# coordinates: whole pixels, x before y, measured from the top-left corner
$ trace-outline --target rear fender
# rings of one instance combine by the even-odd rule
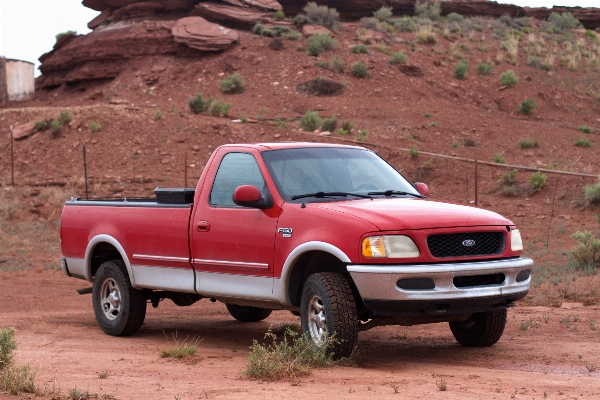
[[[137,289],[129,258],[128,258],[124,249],[116,239],[109,235],[103,234],[96,236],[90,240],[86,249],[84,261],[86,266],[85,273],[85,279],[91,282],[93,281],[93,277],[91,276],[92,258],[93,251],[98,244],[107,243],[113,246],[119,253],[126,267],[130,282],[133,288]]]

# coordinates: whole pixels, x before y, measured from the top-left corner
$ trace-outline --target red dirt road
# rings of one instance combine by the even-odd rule
[[[538,399],[600,399],[600,370],[588,372],[600,363],[600,328],[598,306],[589,307],[565,303],[562,308],[518,307],[509,310],[509,322],[502,340],[494,347],[474,349],[461,347],[453,338],[446,323],[413,327],[380,327],[359,334],[358,366],[316,370],[309,377],[293,382],[260,382],[242,377],[252,339],[262,340],[270,324],[297,323],[298,319],[285,311],[276,311],[263,323],[241,324],[230,317],[223,305],[203,300],[190,307],[179,308],[166,299],[156,310],[149,306],[146,321],[139,333],[126,339],[106,336],[96,324],[89,295],[79,296],[74,289],[87,286],[85,282],[65,277],[60,271],[39,271],[0,274],[0,325],[17,327],[18,350],[16,360],[39,368],[37,385],[59,388],[63,397],[73,388],[116,399],[285,398],[303,399],[364,398],[493,399]],[[159,351],[172,345],[175,333],[180,340],[196,337],[199,341],[197,355],[179,360],[160,358]],[[436,382],[446,381],[447,391],[440,391]],[[18,397],[0,394],[0,399],[14,399]],[[98,377],[103,372],[109,372],[106,379]]]

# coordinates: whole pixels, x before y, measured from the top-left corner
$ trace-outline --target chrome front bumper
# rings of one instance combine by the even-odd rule
[[[471,304],[476,305],[478,298],[492,300],[496,297],[500,299],[510,299],[512,294],[517,299],[522,298],[529,291],[533,264],[533,260],[526,258],[521,258],[476,262],[409,265],[349,265],[347,268],[363,300],[368,305],[370,299],[378,302],[398,302],[417,303],[424,302],[429,303],[458,301],[464,304],[465,300],[472,299]],[[502,283],[463,287],[455,287],[454,278],[479,276],[491,274],[504,274],[505,278]],[[401,289],[397,283],[402,280],[423,278],[434,283],[434,288],[418,289]],[[520,278],[527,274],[526,279],[517,282],[517,275],[525,271]]]

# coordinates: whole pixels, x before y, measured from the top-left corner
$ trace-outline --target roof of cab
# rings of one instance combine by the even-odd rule
[[[319,143],[303,142],[275,142],[273,143],[260,143],[238,144],[227,144],[220,147],[244,147],[251,148],[255,149],[259,151],[265,151],[282,149],[303,148],[329,147],[332,148],[350,148],[365,149],[358,146],[345,145],[337,144]]]

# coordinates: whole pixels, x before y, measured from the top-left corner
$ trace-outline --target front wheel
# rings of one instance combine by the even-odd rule
[[[334,358],[350,357],[355,347],[358,339],[358,319],[354,296],[349,283],[345,277],[338,273],[315,273],[307,279],[304,285],[301,300],[301,320],[303,332],[307,333],[316,346],[322,347],[328,338],[335,333],[335,341],[328,347]]]
[[[113,336],[128,336],[137,332],[141,327],[145,318],[146,310],[146,299],[143,291],[134,289],[131,285],[123,262],[114,260],[102,263],[95,275],[92,294],[94,312],[98,323],[104,332]]]
[[[507,317],[507,309],[492,311],[472,314],[466,321],[449,323],[451,331],[458,342],[462,345],[472,347],[477,347],[490,346],[498,342],[502,335],[505,328]]]
[[[235,305],[233,304],[225,304],[230,314],[237,320],[241,322],[256,322],[261,321],[269,317],[272,312],[271,309],[256,307]]]

